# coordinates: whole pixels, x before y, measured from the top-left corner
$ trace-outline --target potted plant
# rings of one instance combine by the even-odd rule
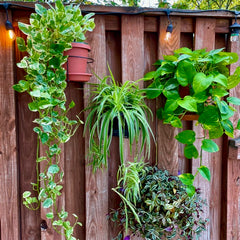
[[[130,240],[132,235],[142,237],[147,240],[170,239],[174,239],[179,236],[182,239],[195,239],[201,235],[201,232],[205,230],[208,220],[200,218],[200,214],[203,210],[203,206],[205,203],[201,198],[199,189],[196,190],[196,195],[189,197],[185,187],[181,182],[178,177],[170,175],[167,171],[158,170],[157,166],[153,167],[143,164],[140,160],[140,162],[129,163],[129,165],[120,170],[121,172],[118,184],[119,186],[114,190],[121,198],[121,200],[119,208],[111,211],[109,217],[112,221],[118,223],[122,228],[126,230],[125,240]],[[122,239],[122,231],[121,231],[115,239]],[[125,174],[121,174],[123,170]]]
[[[215,152],[219,149],[217,145],[212,139],[221,137],[224,133],[233,138],[234,128],[240,129],[240,120],[235,127],[230,119],[234,114],[236,110],[233,106],[227,104],[240,105],[240,99],[233,97],[227,97],[229,93],[228,90],[237,86],[240,81],[239,75],[240,73],[240,67],[237,67],[234,73],[230,76],[228,65],[235,63],[238,59],[238,55],[235,53],[224,52],[220,49],[213,50],[208,52],[204,49],[193,51],[187,48],[180,48],[171,55],[164,56],[164,60],[160,60],[156,62],[157,70],[146,74],[145,79],[149,80],[153,79],[153,81],[146,90],[147,97],[151,99],[156,98],[162,94],[166,100],[164,106],[157,111],[158,118],[163,120],[163,123],[172,125],[173,127],[182,128],[182,120],[187,113],[193,113],[199,117],[193,117],[204,130],[200,154],[194,145],[196,138],[195,132],[191,130],[186,130],[180,133],[175,137],[178,141],[186,145],[184,149],[184,154],[188,159],[200,157],[200,166],[195,174],[186,173],[179,176],[183,183],[187,185],[187,189],[190,195],[193,195],[195,190],[193,182],[198,172],[205,178],[210,181],[210,172],[208,168],[202,164],[202,151]]]
[[[64,6],[60,0],[56,0],[54,9],[50,4],[50,9],[46,9],[42,5],[36,4],[35,9],[36,13],[32,13],[30,19],[30,24],[19,23],[20,30],[27,35],[27,44],[22,37],[17,39],[18,47],[20,51],[26,51],[28,54],[17,64],[19,68],[23,68],[26,72],[25,80],[22,80],[12,87],[19,92],[26,92],[31,96],[32,100],[28,105],[31,112],[38,112],[38,116],[34,121],[37,126],[33,129],[37,136],[38,141],[36,153],[37,183],[32,183],[33,189],[38,195],[37,197],[32,197],[31,192],[27,191],[23,193],[24,205],[31,209],[36,209],[41,206],[48,210],[46,217],[52,223],[52,227],[59,233],[63,234],[68,240],[74,240],[73,233],[74,227],[81,224],[75,214],[76,221],[71,225],[68,219],[68,213],[62,208],[57,206],[56,202],[61,193],[63,187],[62,182],[64,173],[60,166],[61,144],[67,142],[75,132],[81,123],[80,119],[70,120],[67,116],[68,111],[75,106],[73,100],[67,107],[66,102],[67,100],[64,91],[66,87],[66,70],[62,67],[67,60],[67,56],[63,55],[65,51],[71,49],[71,43],[75,40],[85,40],[84,34],[87,30],[91,31],[94,26],[93,20],[89,19],[91,15],[82,16],[79,7],[71,5]],[[44,166],[42,172],[39,172],[39,165]],[[43,146],[40,153],[40,142]]]
[[[144,95],[137,82],[128,81],[121,85],[116,82],[110,69],[109,68],[110,75],[103,78],[104,79],[99,78],[99,84],[91,84],[92,90],[92,100],[89,105],[85,110],[89,112],[85,124],[84,132],[85,134],[88,128],[90,133],[89,142],[89,156],[94,170],[99,167],[107,166],[107,159],[112,138],[113,132],[113,126],[114,122],[117,122],[119,134],[119,151],[121,163],[122,165],[124,162],[124,134],[126,127],[128,131],[130,149],[132,152],[133,144],[136,141],[135,149],[140,155],[146,144],[146,155],[149,156],[150,152],[150,135],[153,135],[147,120],[147,117],[152,114],[144,101]],[[141,149],[137,149],[139,145]]]

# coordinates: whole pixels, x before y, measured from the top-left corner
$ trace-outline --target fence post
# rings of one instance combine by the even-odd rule
[[[233,139],[229,140],[229,151],[227,165],[228,165],[227,170],[227,239],[230,240],[239,240],[240,234],[240,220],[239,222],[240,206],[239,202],[240,200],[240,138],[236,138],[238,139]]]

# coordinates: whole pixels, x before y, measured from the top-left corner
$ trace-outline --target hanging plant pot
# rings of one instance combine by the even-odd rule
[[[84,82],[85,82],[89,81],[92,74],[86,73],[87,65],[87,63],[92,62],[94,61],[88,57],[88,54],[90,50],[90,46],[89,45],[85,43],[73,42],[72,45],[72,49],[66,51],[64,55],[69,55],[68,60],[66,64],[64,66],[67,71],[67,81]]]
[[[111,135],[119,137],[119,130],[118,123],[118,119],[116,116],[113,120],[113,134]],[[129,138],[129,134],[127,124],[125,120],[124,126],[125,125],[123,129],[123,134],[124,138]]]

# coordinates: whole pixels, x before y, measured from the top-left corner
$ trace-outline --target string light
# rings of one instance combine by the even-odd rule
[[[170,10],[168,9],[167,8],[166,12],[168,19],[169,24],[168,25],[166,31],[165,41],[169,41],[171,38],[172,33],[173,29],[173,27],[170,17]]]
[[[240,25],[237,22],[237,16],[239,13],[240,12],[235,12],[235,22],[229,27],[231,32],[230,39],[231,42],[238,42],[239,40]]]
[[[5,27],[8,32],[8,35],[11,40],[14,40],[16,37],[12,23],[9,21],[8,16],[8,9],[9,5],[8,3],[4,3],[3,5],[6,11],[6,13],[7,19],[5,23]]]

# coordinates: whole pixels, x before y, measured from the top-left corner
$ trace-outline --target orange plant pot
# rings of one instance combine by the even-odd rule
[[[89,81],[92,74],[86,73],[87,65],[89,58],[88,59],[88,54],[90,50],[90,46],[84,43],[73,42],[72,45],[72,49],[69,50],[64,53],[64,55],[69,55],[68,60],[66,64],[64,64],[64,68],[66,69],[67,73],[67,80],[70,81],[81,82],[85,82]]]

